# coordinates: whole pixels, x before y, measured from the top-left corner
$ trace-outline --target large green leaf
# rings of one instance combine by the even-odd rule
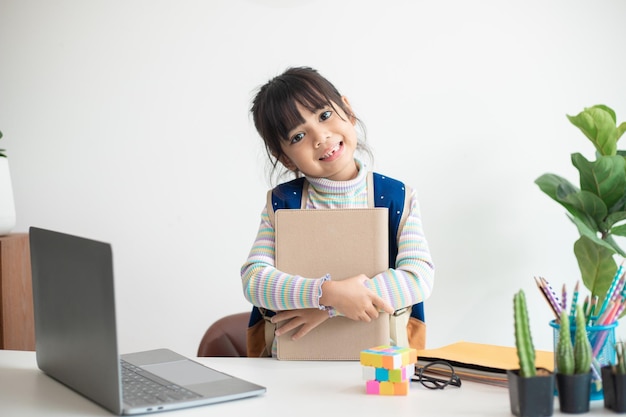
[[[568,204],[573,208],[570,212],[575,217],[587,223],[589,227],[598,232],[603,232],[598,225],[603,223],[608,214],[608,210],[605,204],[598,196],[591,192],[587,191],[580,191],[576,193],[569,193],[561,197],[557,189],[557,198],[564,203]]]
[[[595,161],[591,162],[578,152],[572,155],[572,164],[578,169],[580,177],[580,184],[581,190],[589,191],[595,194],[605,203],[606,207],[611,207],[623,197],[626,190],[626,163],[623,157],[619,156],[601,156]]]
[[[616,242],[611,234],[607,234],[609,235],[604,236],[603,241],[607,243],[612,247],[614,251],[622,257],[626,257],[626,254]]]
[[[590,228],[585,222],[578,218],[572,216],[568,216],[570,219],[576,226],[578,230],[581,237],[585,237],[590,240],[594,242],[596,245],[605,247],[605,248],[613,253],[616,252],[615,248],[609,243],[602,239],[595,228]]]
[[[574,244],[574,250],[585,287],[591,291],[592,295],[597,295],[602,303],[602,301],[610,286],[614,276],[617,270],[617,266],[613,257],[613,252],[589,239],[585,236],[581,236]]]
[[[617,136],[616,141],[619,140],[626,130],[626,122],[622,122],[617,128]]]
[[[610,214],[622,212],[626,211],[626,193],[625,191],[625,195],[620,198],[612,207],[609,207],[609,212]],[[612,223],[608,223],[611,224],[616,223],[614,222]]]
[[[618,226],[612,227],[610,230],[611,234],[619,236],[626,236],[626,225],[620,225]],[[621,212],[619,213],[623,213],[625,212]]]
[[[620,211],[609,214],[605,222],[605,224],[610,233],[621,236],[626,236],[622,231],[618,231],[626,227],[626,224],[616,225],[618,223],[626,219],[626,211]]]
[[[577,206],[583,204],[575,198],[572,199],[576,205],[568,201],[568,196],[572,195],[576,195],[580,193],[579,189],[566,179],[555,174],[544,174],[534,181],[544,193],[560,204],[574,217],[585,223],[589,229],[596,230],[598,229],[597,225],[593,217],[578,209]]]
[[[561,194],[574,193],[579,191],[579,188],[574,185],[568,180],[562,177],[555,174],[546,173],[542,175],[535,180],[535,182],[539,187],[540,189],[554,200],[560,203],[559,199],[557,197],[557,189],[561,187]]]
[[[571,123],[580,129],[591,141],[594,145],[597,151],[602,155],[607,155],[611,156],[616,154],[617,147],[618,131],[616,124],[614,112],[606,111],[607,107],[602,105],[598,105],[588,108],[586,108],[576,116],[567,116]]]
[[[602,104],[598,104],[590,107],[592,109],[600,109],[606,111],[610,116],[613,122],[613,124],[616,124],[616,120],[617,120],[615,112],[613,109],[607,106]]]
[[[564,178],[554,174],[547,173],[542,175],[535,180],[535,182],[544,193],[557,202],[565,207],[568,211],[574,215],[576,213],[572,213],[572,205],[563,201],[563,198],[572,193],[578,193],[580,189]]]

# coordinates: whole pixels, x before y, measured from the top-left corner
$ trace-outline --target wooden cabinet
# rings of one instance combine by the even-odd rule
[[[6,236],[0,236],[0,348],[10,350],[35,350],[34,319],[30,257],[29,241],[27,232],[20,234],[10,234]]]

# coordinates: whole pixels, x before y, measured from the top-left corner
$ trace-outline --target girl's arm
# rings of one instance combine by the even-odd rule
[[[411,195],[410,212],[400,233],[396,261],[396,268],[388,270],[370,279],[360,279],[356,277],[349,282],[339,281],[328,281],[328,277],[310,279],[281,272],[274,267],[274,229],[269,220],[266,209],[263,210],[258,234],[247,261],[241,270],[244,295],[252,304],[277,311],[307,308],[323,308],[325,299],[345,300],[350,306],[346,308],[340,308],[338,313],[356,319],[364,316],[363,303],[377,306],[379,310],[396,310],[423,301],[429,297],[433,286],[434,269],[426,240],[423,233],[417,198],[414,191]],[[359,287],[354,287],[354,281],[361,281],[361,285],[373,292],[361,292]],[[354,299],[358,292],[362,300]],[[326,305],[332,306],[336,303],[328,301]],[[346,300],[348,293],[353,300]]]
[[[306,278],[281,272],[274,267],[275,251],[274,229],[269,219],[266,208],[264,208],[261,217],[261,221],[257,235],[247,260],[241,268],[241,274],[244,296],[254,305],[276,311],[309,308],[320,308],[319,299],[322,293],[322,285],[329,277],[323,277],[314,279]]]
[[[419,206],[416,192],[412,191],[410,198],[410,210],[405,223],[399,234],[398,243],[398,253],[396,259],[396,267],[379,274],[367,281],[366,285],[387,302],[392,305],[395,310],[418,303],[427,299],[431,294],[434,282],[434,267],[427,242],[423,231]]]

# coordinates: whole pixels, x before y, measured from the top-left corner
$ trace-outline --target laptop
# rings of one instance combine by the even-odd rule
[[[29,233],[32,271],[37,365],[43,372],[117,415],[131,415],[178,409],[239,399],[260,395],[266,392],[266,388],[205,366],[168,349],[159,349],[122,355],[118,354],[116,330],[112,249],[110,244],[31,226]],[[152,394],[142,393],[141,385],[146,382],[151,386]]]

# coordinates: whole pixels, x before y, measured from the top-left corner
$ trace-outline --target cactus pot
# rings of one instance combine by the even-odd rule
[[[556,376],[556,380],[560,409],[562,413],[578,414],[588,412],[590,407],[590,398],[591,372],[583,374],[564,375],[557,372]]]
[[[617,374],[613,372],[612,366],[604,366],[601,370],[604,394],[604,407],[618,413],[626,413],[626,374]]]
[[[600,367],[612,364],[616,362],[616,353],[615,349],[616,337],[615,335],[618,322],[604,326],[588,326],[587,329],[588,336],[594,351],[594,360]],[[599,367],[597,372],[592,373],[592,379],[590,393],[590,401],[603,400],[603,395],[602,382]],[[560,325],[553,320],[549,324],[553,329],[554,350],[556,351],[558,344]],[[572,335],[575,333],[575,324],[570,327]],[[556,364],[556,356],[555,358],[555,372],[558,373],[558,368]]]
[[[548,417],[553,415],[554,395],[555,381],[554,374],[544,369],[539,369],[537,375],[533,377],[521,377],[518,370],[511,370],[507,371],[508,382],[511,413],[518,417]]]

